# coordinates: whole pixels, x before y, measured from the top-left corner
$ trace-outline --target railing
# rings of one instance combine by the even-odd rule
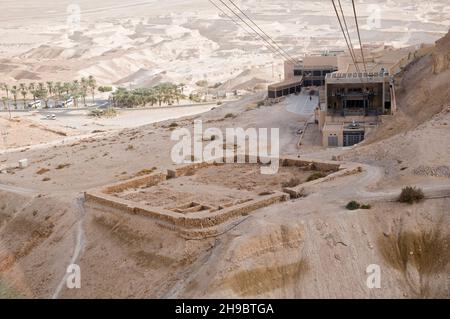
[[[327,115],[334,116],[343,116],[341,117],[350,116],[380,116],[384,113],[380,110],[373,109],[355,108],[347,108],[345,109],[341,109],[337,110],[329,109],[327,111]]]

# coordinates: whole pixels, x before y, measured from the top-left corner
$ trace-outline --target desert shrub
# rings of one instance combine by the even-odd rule
[[[41,175],[46,173],[50,171],[50,170],[46,168],[43,168],[39,169],[36,173],[36,174]]]
[[[92,109],[88,115],[92,117],[100,117],[104,115],[104,111],[100,109],[94,109],[93,111]]]
[[[316,172],[312,174],[308,177],[307,181],[309,182],[312,181],[322,178],[323,178],[327,176],[325,173],[321,172]]]
[[[179,126],[178,125],[176,122],[172,122],[169,126],[170,128],[174,128]]]
[[[414,204],[415,202],[419,202],[423,200],[425,196],[422,190],[422,189],[414,187],[408,186],[404,188],[403,188],[400,195],[398,199],[399,202],[403,203]]]
[[[134,148],[135,147],[131,144],[129,144],[126,149],[128,151],[129,150],[133,150]]]
[[[264,101],[260,101],[257,103],[257,107],[260,107],[265,105],[265,102]]]
[[[111,92],[113,90],[111,86],[100,86],[98,89],[99,92]]]
[[[368,210],[372,208],[373,207],[369,204],[363,204],[362,206],[361,204],[361,209],[365,209]]]
[[[114,117],[118,114],[117,113],[116,109],[112,108],[113,107],[108,107],[103,113],[104,116],[107,117]]]
[[[63,169],[70,166],[72,164],[61,164],[57,165],[56,169],[61,170],[59,169]]]
[[[301,182],[298,178],[291,178],[289,181],[285,182],[282,183],[282,187],[285,188],[289,188],[299,186],[297,185],[301,184]]]
[[[142,176],[147,175],[153,173],[157,168],[155,167],[150,168],[152,169],[144,169],[140,171],[135,175],[137,176]]]
[[[361,208],[361,204],[355,201],[352,201],[350,202],[346,205],[346,209],[351,210],[356,210]]]
[[[218,101],[217,104],[218,106],[219,104],[219,106],[223,104],[223,102],[222,101]]]
[[[232,113],[227,113],[224,118],[233,118],[236,116]]]

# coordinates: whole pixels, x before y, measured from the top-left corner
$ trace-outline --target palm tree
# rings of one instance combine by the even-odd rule
[[[84,106],[86,106],[86,98],[88,87],[88,82],[83,76],[81,79],[80,94],[80,95],[83,99]]]
[[[55,88],[54,88],[58,97],[58,103],[62,102],[61,101],[61,97],[63,92],[64,92],[64,88],[62,84],[60,83],[62,82],[56,82],[55,84]]]
[[[48,81],[46,82],[49,95],[52,96],[54,89],[53,83],[52,81]]]
[[[7,109],[9,113],[9,119],[11,119],[11,111],[9,106],[8,99],[7,97],[2,97],[2,101],[4,105],[5,109]]]
[[[6,110],[7,108],[10,112],[9,105],[9,86],[5,83],[1,83],[0,86],[0,88],[4,90],[6,94],[6,99],[1,98],[4,104]]]
[[[33,83],[29,83],[28,88],[29,92],[32,94],[33,100],[35,103],[36,101],[36,87],[35,83],[31,82]]]
[[[186,86],[184,83],[181,83],[177,86],[181,89],[181,93],[184,93],[184,90]]]
[[[78,107],[78,99],[80,96],[80,84],[78,80],[74,80],[72,84],[70,86],[70,93],[74,99],[75,107]]]
[[[24,83],[20,83],[19,85],[20,89],[20,92],[23,98],[23,107],[25,110],[26,106],[26,98],[28,93],[27,88],[27,87]]]
[[[0,87],[5,91],[7,99],[9,99],[9,88],[8,84],[4,83],[1,83]]]
[[[48,108],[48,102],[49,100],[48,91],[44,84],[42,83],[38,83],[38,87],[35,93],[37,98],[38,98],[44,101],[45,105],[45,108]]]
[[[17,108],[17,103],[18,89],[16,85],[12,86],[12,87],[10,91],[13,96],[14,103],[13,104],[16,110]]]
[[[162,90],[160,86],[156,87],[155,88],[155,97],[157,101],[159,106],[161,106],[163,101],[164,97]]]
[[[92,96],[92,103],[95,104],[95,90],[97,86],[97,84],[95,79],[91,74],[88,78],[88,87],[90,88]]]
[[[65,91],[67,96],[68,95],[70,94],[70,87],[71,87],[70,83],[66,82],[64,82],[63,87],[64,93]]]

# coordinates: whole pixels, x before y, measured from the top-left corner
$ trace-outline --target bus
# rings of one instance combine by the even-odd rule
[[[40,108],[42,105],[42,101],[38,100],[36,101],[35,101],[28,103],[28,107],[31,108]]]
[[[67,99],[67,100],[60,103],[56,106],[57,108],[68,107],[73,106],[74,102],[74,99],[71,97]]]

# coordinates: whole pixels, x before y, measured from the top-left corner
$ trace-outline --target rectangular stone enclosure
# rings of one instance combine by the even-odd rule
[[[304,186],[311,183],[316,183],[341,173],[341,163],[332,161],[318,161],[301,159],[294,157],[284,157],[279,160],[279,168],[277,173],[272,175],[262,175],[260,169],[264,166],[258,159],[253,163],[195,163],[183,165],[165,172],[156,172],[99,188],[89,190],[84,193],[87,206],[106,212],[135,215],[155,220],[161,226],[178,231],[185,238],[203,238],[214,235],[220,232],[219,226],[226,226],[242,216],[246,216],[253,211],[293,198],[300,197]]]

